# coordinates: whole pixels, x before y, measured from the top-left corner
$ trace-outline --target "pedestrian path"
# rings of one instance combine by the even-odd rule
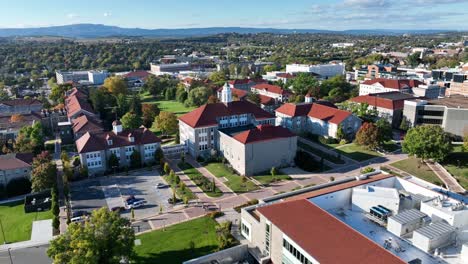
[[[466,191],[457,181],[443,166],[436,162],[432,163],[430,162],[426,162],[426,163],[431,170],[442,180],[449,190],[458,193],[464,194]]]

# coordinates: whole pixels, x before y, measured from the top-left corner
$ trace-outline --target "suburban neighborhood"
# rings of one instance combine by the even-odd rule
[[[0,17],[0,208],[0,263],[114,263],[261,264],[364,263],[468,264],[468,30],[436,30],[420,26],[418,31],[402,24],[401,29],[368,30],[346,18],[342,23],[352,23],[341,30],[310,30],[310,23],[291,31],[275,23],[272,28],[259,27],[179,28],[178,23],[163,30],[78,23],[64,26],[5,28]],[[340,1],[335,5],[320,2],[315,8],[335,8],[340,16],[360,11],[373,12],[358,1]],[[465,3],[445,1],[451,7],[468,8]],[[394,3],[385,3],[380,9],[394,10]],[[419,3],[414,8],[420,11],[425,4]],[[115,19],[107,10],[103,17]]]

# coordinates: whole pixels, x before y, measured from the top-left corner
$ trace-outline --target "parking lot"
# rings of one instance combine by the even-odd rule
[[[132,195],[138,199],[142,199],[147,202],[140,207],[134,209],[135,214],[135,218],[139,218],[146,217],[158,214],[162,205],[164,212],[173,208],[168,202],[168,199],[172,197],[172,192],[170,188],[157,189],[156,186],[159,183],[165,183],[162,177],[155,171],[142,170],[140,171],[132,172],[128,175],[121,175],[106,177],[102,177],[73,183],[71,192],[72,200],[72,207],[73,211],[80,210],[90,211],[105,206],[109,208],[119,207],[123,207],[125,198]],[[131,214],[130,210],[125,210],[121,215],[125,217],[131,218]]]

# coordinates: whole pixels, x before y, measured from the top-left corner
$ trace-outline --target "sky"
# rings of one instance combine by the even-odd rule
[[[101,24],[125,27],[135,27],[152,29],[163,28],[224,27],[228,26],[245,27],[342,30],[351,29],[439,29],[468,30],[468,0],[415,0],[411,1],[395,0],[211,0],[82,0],[75,1],[71,0],[55,1],[51,0],[0,0],[0,28],[13,28],[36,27],[85,23]]]

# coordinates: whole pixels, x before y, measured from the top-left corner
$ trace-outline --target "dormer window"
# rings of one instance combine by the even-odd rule
[[[107,143],[110,147],[113,143],[114,142],[110,139],[109,140],[108,138]]]
[[[134,138],[132,134],[129,134],[128,137],[129,142],[134,142]]]

